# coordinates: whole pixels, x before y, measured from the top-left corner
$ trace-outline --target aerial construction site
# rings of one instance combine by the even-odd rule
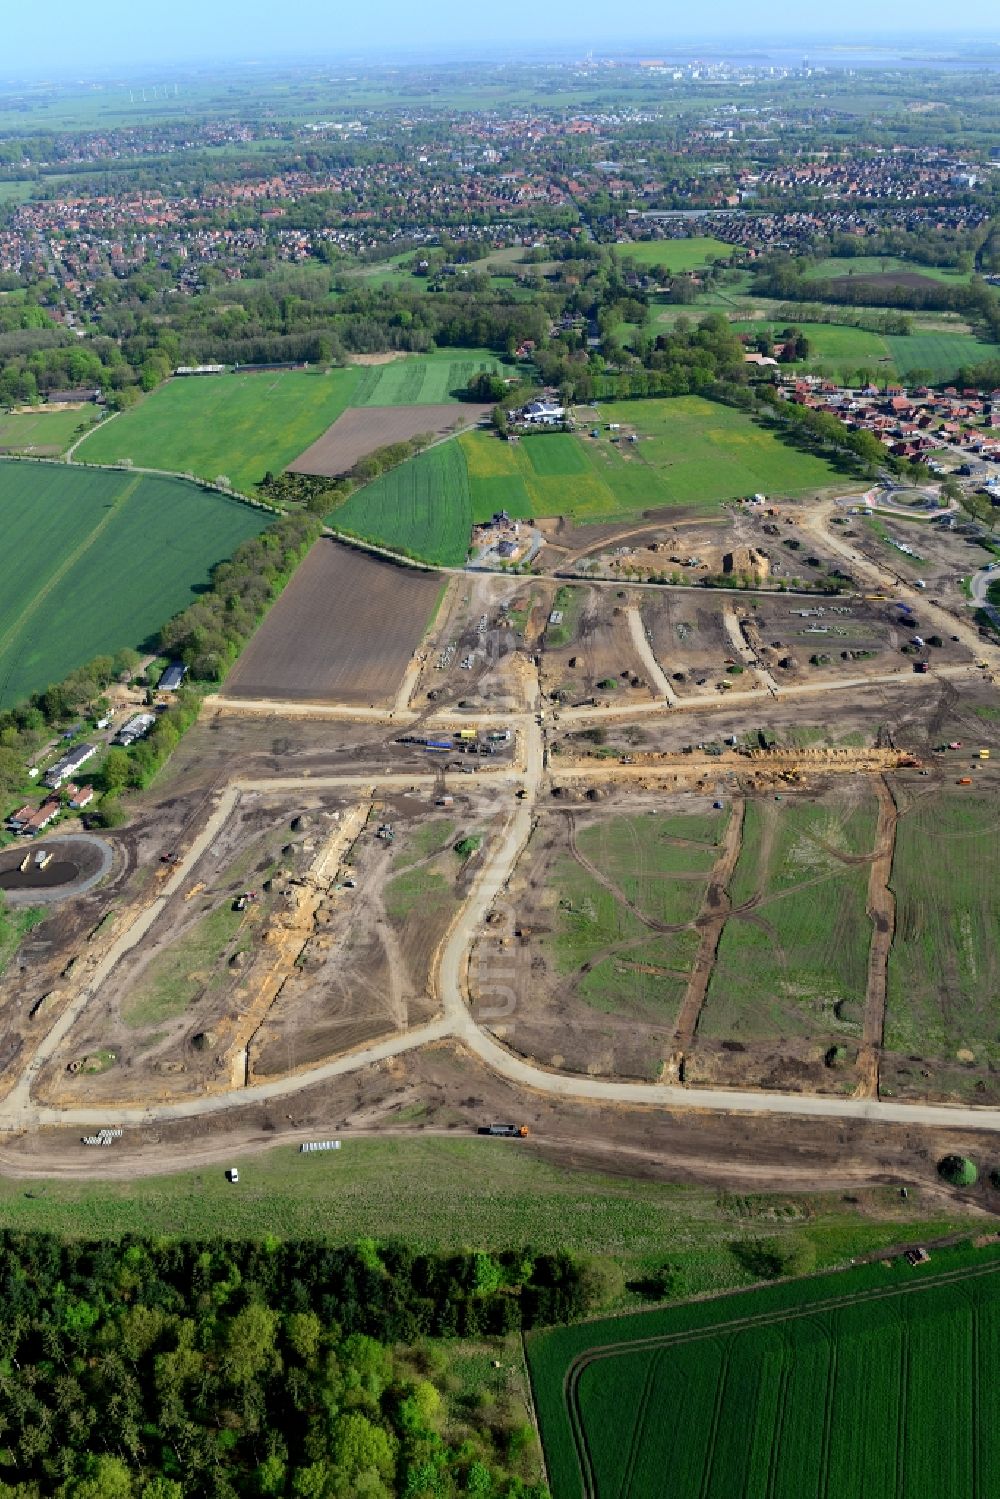
[[[938,1140],[1000,1127],[1000,1038],[994,1021],[997,763],[999,650],[942,572],[931,598],[860,546],[835,599],[762,587],[735,591],[579,574],[571,537],[561,537],[559,576],[453,572],[443,582],[409,573],[392,678],[368,673],[370,619],[355,640],[341,615],[336,671],[326,672],[303,620],[348,577],[354,594],[392,590],[397,568],[324,539],[265,622],[226,687],[213,696],[123,830],[64,836],[44,920],[29,933],[9,970],[0,1027],[0,1125],[7,1168],[92,1170],[91,1140],[104,1131],[101,1170],[154,1170],[182,1146],[208,1156],[244,1143],[377,1128],[476,1131],[496,1117],[529,1130],[529,1147],[592,1160],[618,1151],[626,1169],[747,1179],[770,1161],[779,1180],[836,1168],[838,1138],[857,1137],[851,1172],[889,1159],[913,1174],[928,1169]],[[831,562],[846,544],[820,505],[792,519]],[[34,898],[18,847],[0,853],[0,877],[14,902]],[[630,548],[678,545],[651,524]],[[294,680],[283,686],[294,635]]]

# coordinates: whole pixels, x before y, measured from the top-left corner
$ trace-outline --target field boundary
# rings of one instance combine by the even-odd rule
[[[47,464],[62,468],[69,467],[107,472],[124,473],[181,480],[201,489],[213,492],[242,503],[252,508],[265,510],[278,516],[287,513],[276,506],[248,495],[232,487],[227,488],[188,472],[142,467],[132,464],[107,464],[71,459],[68,452],[60,457],[49,457],[37,455],[0,454],[0,462]]]

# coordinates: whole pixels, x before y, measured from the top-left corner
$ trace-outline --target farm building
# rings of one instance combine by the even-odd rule
[[[145,736],[156,722],[155,714],[143,713],[134,716],[123,725],[116,736],[116,742],[120,745],[126,747]]]
[[[158,691],[170,692],[178,690],[182,683],[187,667],[181,663],[173,662],[164,670],[158,685]]]
[[[46,403],[50,405],[69,405],[95,403],[102,400],[102,394],[99,388],[80,388],[76,389],[49,392],[46,396]]]
[[[226,372],[226,366],[222,364],[206,364],[195,366],[182,366],[175,369],[174,374],[178,377],[219,375]]]
[[[54,790],[59,788],[98,752],[96,746],[82,743],[66,753],[49,769],[44,778],[45,784]]]
[[[543,398],[529,402],[517,412],[510,413],[511,418],[529,425],[556,425],[565,421],[565,407],[548,398]]]

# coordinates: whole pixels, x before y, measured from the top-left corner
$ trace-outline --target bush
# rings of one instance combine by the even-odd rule
[[[978,1177],[978,1171],[973,1161],[966,1157],[958,1155],[948,1155],[941,1160],[938,1167],[940,1175],[953,1186],[966,1188],[974,1185]]]

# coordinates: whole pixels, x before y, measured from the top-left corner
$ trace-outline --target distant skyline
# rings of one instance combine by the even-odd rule
[[[984,34],[1000,39],[996,0],[967,0],[957,12],[943,8],[933,0],[888,0],[876,7],[867,0],[841,0],[833,26],[827,8],[804,9],[796,0],[770,0],[751,8],[742,0],[719,0],[707,7],[664,6],[632,0],[610,7],[602,0],[553,0],[528,12],[469,5],[466,0],[435,0],[423,7],[396,0],[370,0],[357,6],[307,0],[285,8],[266,0],[180,0],[161,7],[141,6],[134,0],[101,0],[87,9],[74,0],[50,0],[40,15],[28,6],[10,4],[4,17],[0,74],[27,76],[197,62],[331,60],[355,52],[397,59],[409,48],[423,61],[439,49],[442,55],[500,50],[529,56],[535,47],[623,49],[641,44],[669,54],[671,45],[745,48],[755,43],[793,47],[813,41],[850,46],[890,40],[900,44],[930,36],[946,37],[949,49]]]

